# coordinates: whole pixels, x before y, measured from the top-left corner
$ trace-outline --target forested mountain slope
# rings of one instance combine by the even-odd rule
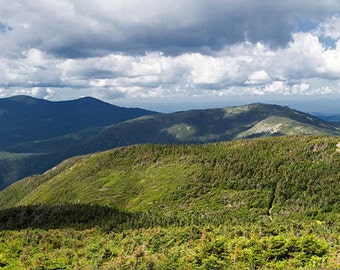
[[[248,138],[268,136],[297,135],[340,135],[339,129],[322,120],[305,113],[291,109],[285,106],[256,103],[243,106],[211,109],[186,111],[168,114],[162,114],[133,119],[133,120],[120,123],[104,129],[97,135],[95,135],[82,145],[82,149],[105,150],[114,147],[139,143],[201,143],[221,141],[228,141],[243,138]]]
[[[340,264],[337,257],[340,251],[339,235],[340,159],[340,142],[338,137],[290,136],[286,137],[265,138],[199,145],[135,145],[69,159],[44,174],[27,178],[12,185],[0,193],[0,238],[4,256],[0,258],[0,265],[9,269],[24,268],[117,269],[339,269]]]
[[[90,97],[86,97],[76,100],[52,102],[46,100],[33,98],[28,96],[15,96],[13,97],[0,99],[0,190],[17,180],[30,175],[43,172],[70,156],[68,155],[55,153],[64,151],[69,148],[80,143],[99,132],[102,127],[144,115],[154,114],[154,112],[136,108],[125,108],[112,105]]]
[[[92,128],[105,126],[120,122],[137,117],[145,115],[153,114],[154,112],[141,109],[119,107],[90,97],[86,97],[75,100],[53,102],[26,96],[15,96],[13,97],[0,99],[0,149],[8,149],[11,145],[21,143],[46,139],[68,134],[74,132]]]
[[[340,157],[337,137],[298,137],[294,136],[268,139],[244,140],[226,143],[199,145],[139,145],[115,149],[87,156],[78,157],[68,160],[45,174],[31,177],[14,184],[0,193],[1,207],[9,207],[42,203],[57,204],[73,202],[88,204],[92,203],[114,207],[124,211],[136,212],[150,210],[164,214],[177,213],[184,217],[196,212],[207,218],[218,215],[222,217],[251,219],[259,216],[274,216],[314,215],[318,213],[337,211],[339,204],[340,189],[337,184],[340,179],[339,161]]]
[[[57,137],[11,145],[6,149],[7,153],[0,153],[0,189],[21,178],[38,173],[42,173],[67,158],[77,155],[107,150],[115,147],[145,143],[183,144],[188,143],[198,144],[221,141],[228,141],[237,139],[270,136],[295,135],[340,135],[339,129],[324,121],[310,115],[282,106],[257,103],[243,106],[214,109],[184,111],[175,113],[149,115],[133,119],[109,126],[92,129],[83,130]]]

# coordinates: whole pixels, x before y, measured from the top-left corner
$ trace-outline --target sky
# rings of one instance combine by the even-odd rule
[[[218,107],[255,101],[260,102],[274,101],[293,104],[306,110],[340,112],[340,0],[122,0],[51,0],[46,5],[46,0],[0,0],[0,98],[16,95],[25,95],[52,100],[66,100],[92,96],[117,105],[149,108],[163,111],[207,107]]]

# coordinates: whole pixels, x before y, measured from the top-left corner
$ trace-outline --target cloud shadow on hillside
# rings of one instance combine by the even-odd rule
[[[38,205],[22,206],[1,210],[0,211],[0,230],[11,230],[34,229],[65,229],[72,228],[78,230],[89,229],[94,227],[98,227],[107,231],[111,231],[142,227],[149,227],[153,225],[148,214],[134,213],[130,213],[118,210],[114,208],[92,204],[63,204],[61,205]]]

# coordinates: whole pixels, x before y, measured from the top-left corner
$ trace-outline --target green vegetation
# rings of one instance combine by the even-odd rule
[[[31,175],[35,173],[40,173],[44,171],[44,165],[49,164],[55,162],[55,158],[51,156],[49,160],[47,160],[45,155],[41,154],[29,153],[18,153],[0,152],[0,190],[6,187],[12,183],[15,179],[19,179],[25,177],[23,176]]]
[[[15,181],[31,175],[41,173],[51,168],[66,158],[83,153],[82,152],[73,150],[72,147],[84,143],[88,138],[97,134],[106,126],[145,115],[156,113],[142,109],[118,107],[89,97],[82,98],[77,100],[55,102],[24,96],[17,96],[9,98],[0,98],[0,191]],[[33,153],[37,155],[30,155],[26,153]]]
[[[311,233],[296,235],[292,232],[275,235],[263,235],[247,232],[248,227],[225,227],[203,228],[196,226],[187,226],[179,227],[172,226],[166,227],[141,228],[116,232],[104,232],[96,228],[83,230],[67,229],[30,229],[18,231],[0,231],[0,264],[3,269],[323,269],[338,269],[339,263],[332,252],[335,248],[339,250],[339,243],[332,247],[323,239]]]
[[[237,135],[237,138],[246,138],[266,136],[290,135],[321,135],[319,134],[327,135],[331,135],[334,133],[327,129],[315,126],[297,122],[297,121],[284,117],[271,116],[273,117],[269,117],[253,126],[253,127]]]
[[[17,180],[29,175],[33,175],[39,173],[43,173],[47,168],[51,168],[54,165],[60,163],[64,159],[63,156],[56,153],[52,154],[48,154],[26,153],[16,153],[0,152],[0,191]]]
[[[200,145],[136,145],[69,159],[44,174],[31,177],[15,183],[0,193],[0,265],[7,269],[99,269],[339,269],[340,235],[339,209],[340,205],[339,137],[306,137],[292,136],[284,137],[266,138]]]
[[[195,110],[166,114],[156,114],[150,115],[152,112],[135,109],[120,108],[89,98],[80,99],[75,101],[56,103],[32,99],[25,97],[19,97],[7,100],[11,106],[5,103],[4,107],[9,107],[6,112],[12,116],[6,119],[6,113],[0,116],[3,122],[0,128],[0,149],[12,153],[29,153],[44,154],[40,156],[28,156],[20,161],[20,166],[12,159],[0,159],[0,190],[6,187],[13,182],[30,175],[42,173],[65,159],[73,156],[108,150],[116,147],[146,143],[169,144],[198,144],[247,138],[270,136],[295,135],[340,135],[340,130],[331,124],[310,115],[282,106],[257,103],[243,106],[215,109]],[[102,127],[110,122],[114,125]],[[25,110],[25,115],[21,117],[20,113]],[[91,107],[94,111],[89,111],[87,107]],[[7,147],[1,149],[1,143]],[[140,115],[144,116],[135,118]]]
[[[222,141],[229,141],[242,138],[248,138],[268,136],[289,135],[340,135],[340,130],[334,126],[322,120],[312,116],[283,106],[256,103],[250,105],[217,109],[194,110],[167,114],[160,114],[149,117],[144,117],[120,123],[107,128],[103,130],[96,136],[94,136],[82,146],[93,151],[101,151],[120,146],[142,143],[202,143]],[[265,126],[265,129],[260,129],[261,126]]]

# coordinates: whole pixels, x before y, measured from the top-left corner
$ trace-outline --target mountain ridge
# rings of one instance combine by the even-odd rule
[[[94,265],[98,268],[109,269],[173,269],[338,269],[339,239],[339,166],[340,158],[338,137],[324,136],[282,136],[273,138],[260,138],[196,145],[165,145],[145,144],[123,147],[69,159],[42,175],[33,176],[15,183],[0,193],[0,226],[3,255],[0,260],[1,267],[14,268],[73,268],[92,269]]]
[[[0,189],[6,187],[14,181],[33,174],[42,173],[65,159],[73,156],[106,150],[117,147],[143,143],[166,144],[196,144],[266,136],[299,135],[340,135],[340,129],[322,120],[305,113],[283,106],[272,104],[254,103],[250,105],[221,108],[184,111],[166,114],[148,112],[140,117],[134,117],[128,120],[110,125],[95,128],[83,129],[55,137],[22,142],[9,145],[0,149],[9,153],[0,153]],[[103,103],[92,98],[85,98],[81,99],[82,104]],[[17,97],[13,98],[30,103],[41,102],[32,98]],[[61,104],[78,104],[79,101],[66,101]],[[72,126],[72,121],[64,120],[62,124]],[[88,111],[88,106],[82,106],[82,111]],[[69,111],[64,113],[65,117],[73,113]],[[50,101],[40,101],[46,104],[50,105]],[[110,108],[115,105],[104,104]],[[265,124],[267,133],[263,128]],[[261,125],[262,130],[258,130]],[[78,118],[73,115],[74,119]]]
[[[246,137],[240,135],[267,118],[273,116],[290,118],[295,121],[290,130],[283,130],[274,134],[270,133],[266,134],[260,133],[249,134],[249,138],[253,137],[286,135],[290,134],[299,135],[336,135],[340,134],[340,130],[329,123],[305,113],[284,106],[260,103],[255,103],[247,105],[222,108],[184,111],[167,114],[162,114],[139,118],[106,127],[82,146],[84,148],[88,147],[94,151],[100,151],[115,147],[139,143],[201,143],[219,141],[227,141]],[[294,127],[297,132],[290,132]],[[137,128],[140,132],[134,133]]]
[[[0,99],[0,148],[9,147],[9,145],[31,141],[45,139],[68,134],[73,132],[96,127],[105,126],[140,116],[155,113],[155,112],[134,108],[129,108],[119,107],[99,100],[91,97],[86,97],[74,100],[64,101],[50,101],[21,95],[8,98],[4,98]]]
[[[248,216],[259,215],[270,217],[284,217],[282,209],[299,209],[307,216],[318,208],[334,212],[338,204],[333,201],[340,194],[340,190],[333,186],[340,178],[337,166],[340,161],[338,137],[312,136],[289,136],[285,137],[251,139],[198,145],[157,145],[147,144],[116,148],[108,151],[70,158],[42,175],[33,176],[17,182],[0,192],[0,208],[49,203],[53,205],[71,203],[96,204],[113,207],[123,211],[141,212],[150,210],[165,214],[175,213],[183,215],[198,211],[208,213],[224,211],[230,215],[233,208],[243,209],[242,205],[235,207],[241,198],[249,210]],[[203,206],[205,200],[212,202]],[[305,197],[309,193],[314,195],[309,198]],[[253,205],[253,200],[257,201],[257,206]],[[294,212],[289,211],[289,215],[294,216]]]
[[[67,157],[58,153],[61,151],[97,133],[103,127],[111,124],[137,117],[157,113],[137,108],[129,108],[119,107],[99,100],[91,97],[84,97],[76,100],[60,101],[51,101],[35,98],[28,96],[20,95],[7,98],[0,98],[0,189],[19,179],[34,174],[43,172],[60,162]]]

